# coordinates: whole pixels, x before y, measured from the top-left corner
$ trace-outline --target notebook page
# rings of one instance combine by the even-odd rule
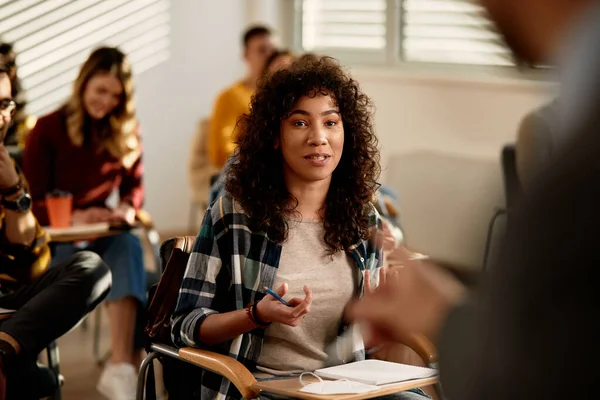
[[[346,379],[372,385],[382,385],[432,377],[438,374],[437,370],[433,369],[378,360],[366,360],[317,370],[315,374],[321,377],[331,379]]]

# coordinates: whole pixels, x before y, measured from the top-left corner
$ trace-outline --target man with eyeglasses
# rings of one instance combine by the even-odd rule
[[[0,400],[7,398],[22,399],[37,399],[48,394],[43,393],[39,383],[43,376],[36,364],[37,355],[52,342],[72,328],[105,297],[110,288],[111,278],[109,269],[95,253],[81,251],[65,262],[50,269],[50,252],[47,235],[38,224],[31,210],[31,199],[27,191],[27,185],[3,143],[17,106],[11,96],[11,84],[7,69],[0,65],[0,309],[16,310],[9,318],[0,321]]]
[[[11,83],[11,88],[12,100],[16,102],[16,107],[11,119],[12,120],[4,139],[4,144],[8,146],[15,146],[11,153],[15,157],[19,157],[15,161],[20,162],[20,152],[14,150],[23,149],[25,139],[30,130],[35,126],[37,120],[34,116],[26,114],[25,109],[27,103],[24,91],[19,78],[16,60],[16,54],[11,43],[0,42],[0,65],[4,65],[8,72]]]

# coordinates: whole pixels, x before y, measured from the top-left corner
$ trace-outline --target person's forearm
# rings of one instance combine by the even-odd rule
[[[37,230],[36,225],[36,220],[32,212],[30,211],[24,213],[5,209],[5,217],[4,221],[5,227],[5,236],[9,243],[16,245],[21,245],[30,246],[34,242]]]
[[[257,328],[249,319],[245,309],[219,314],[214,314],[207,316],[200,326],[198,335],[201,342],[210,346],[225,342],[235,338],[240,335]]]
[[[132,207],[136,210],[141,209],[144,199],[144,189],[141,182],[141,179],[132,179],[123,183],[121,188],[120,195],[120,205],[126,204]]]

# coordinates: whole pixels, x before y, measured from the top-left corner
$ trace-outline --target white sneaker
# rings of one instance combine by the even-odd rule
[[[134,366],[128,363],[123,363],[113,364],[109,363],[104,369],[96,387],[99,392],[109,400],[134,400],[136,393],[137,372]]]

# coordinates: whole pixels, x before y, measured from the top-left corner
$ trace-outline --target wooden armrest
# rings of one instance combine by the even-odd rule
[[[241,392],[243,399],[253,399],[259,397],[259,393],[252,386],[256,383],[256,379],[248,369],[242,364],[236,360],[228,356],[208,351],[187,347],[189,348],[181,348],[178,353],[181,358],[202,368],[216,373],[228,379]]]
[[[402,339],[402,343],[410,348],[418,354],[428,367],[437,363],[438,359],[437,350],[433,344],[423,335],[410,335]]]
[[[0,321],[3,321],[13,316],[15,314],[13,313],[3,313],[5,314],[0,314]]]

